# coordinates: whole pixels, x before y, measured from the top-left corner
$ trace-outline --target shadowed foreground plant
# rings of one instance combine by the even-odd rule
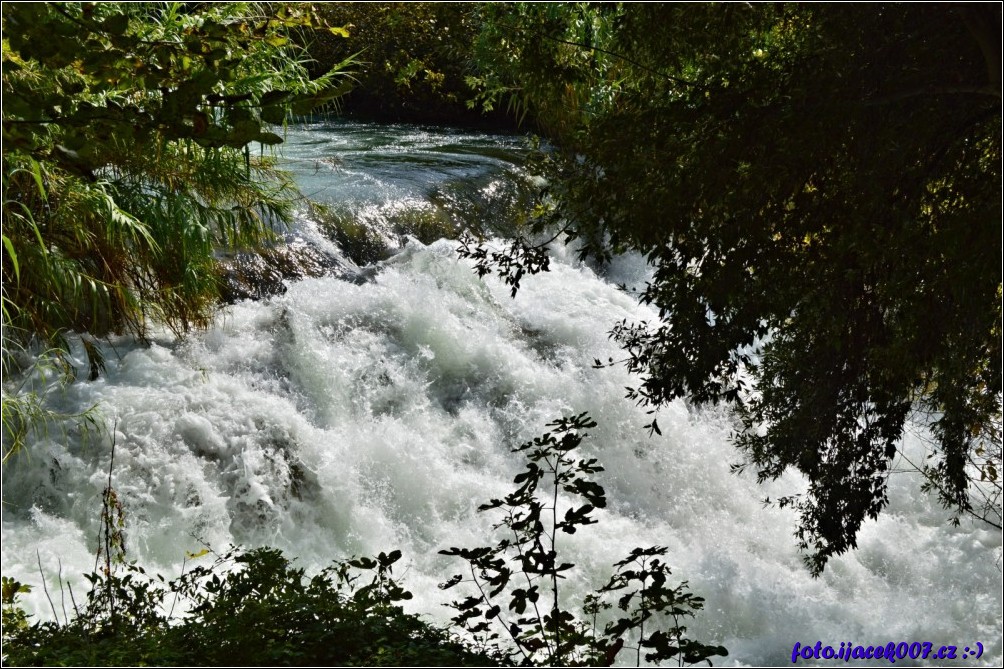
[[[606,504],[605,490],[588,476],[602,470],[595,459],[577,459],[572,454],[595,423],[584,413],[547,424],[554,429],[512,450],[526,454],[528,467],[513,480],[519,487],[503,499],[493,499],[478,511],[501,510],[504,518],[494,528],[503,530],[504,537],[493,547],[451,548],[440,553],[461,558],[469,564],[469,578],[459,573],[440,586],[445,590],[464,582],[473,585],[475,594],[450,605],[459,612],[453,619],[454,624],[467,630],[482,648],[507,653],[510,659],[525,665],[611,665],[621,648],[634,648],[639,666],[643,655],[650,662],[669,660],[690,664],[728,653],[724,647],[705,644],[685,638],[686,628],[680,621],[703,608],[703,599],[689,592],[685,581],[674,588],[668,585],[669,567],[661,558],[666,552],[666,547],[637,548],[615,566],[616,572],[605,586],[586,598],[581,609],[585,619],[574,616],[561,596],[560,582],[575,565],[558,560],[557,542],[559,533],[574,534],[580,527],[598,522],[589,515]],[[622,616],[609,622],[598,636],[597,621],[602,612],[612,608],[604,596],[624,591],[616,602]],[[573,502],[561,516],[558,499],[561,492],[580,498],[583,503]]]
[[[120,573],[90,575],[91,589],[87,602],[69,622],[28,622],[16,599],[28,586],[4,579],[4,666],[47,665],[331,666],[336,665],[390,666],[470,666],[498,664],[495,658],[470,651],[452,635],[404,612],[398,602],[412,598],[392,577],[392,566],[402,557],[399,551],[337,562],[309,578],[277,549],[263,548],[242,552],[235,549],[218,557],[211,566],[197,567],[171,581],[149,577],[141,567],[127,564]],[[188,612],[180,620],[169,617],[179,598]]]

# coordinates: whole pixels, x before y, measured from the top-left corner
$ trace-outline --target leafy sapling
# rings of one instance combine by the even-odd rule
[[[653,649],[644,656],[647,661],[656,662],[676,659],[679,665],[696,663],[717,655],[728,655],[725,647],[704,644],[684,637],[687,627],[681,624],[681,619],[694,616],[703,606],[704,599],[687,591],[688,582],[684,581],[674,588],[668,586],[668,578],[671,574],[670,567],[660,558],[667,553],[666,547],[656,546],[645,549],[634,548],[627,558],[615,564],[616,572],[599,593],[610,593],[629,590],[634,582],[639,587],[622,595],[617,602],[617,608],[624,612],[624,616],[607,624],[604,633],[607,637],[618,639],[631,630],[637,629],[636,663],[640,666],[643,648]],[[657,624],[659,614],[672,621],[672,626],[657,629],[645,636],[646,623]]]
[[[665,547],[637,548],[624,560],[615,565],[617,571],[603,588],[585,598],[580,614],[574,614],[562,599],[561,582],[575,565],[559,561],[557,544],[560,533],[574,534],[580,527],[598,522],[590,516],[595,509],[606,507],[605,489],[589,477],[603,469],[595,459],[579,459],[573,453],[596,423],[585,413],[548,423],[552,430],[512,450],[526,455],[526,469],[514,478],[517,489],[505,497],[480,505],[479,511],[500,510],[504,517],[494,528],[504,534],[495,546],[468,549],[453,547],[440,553],[459,557],[468,563],[468,574],[457,574],[439,586],[446,590],[465,582],[473,587],[474,594],[450,604],[458,612],[452,623],[468,632],[484,649],[508,646],[508,659],[527,665],[611,665],[622,648],[634,647],[639,665],[644,647],[646,661],[677,660],[680,664],[697,662],[728,653],[723,647],[707,645],[685,638],[686,629],[679,620],[702,608],[704,600],[687,592],[686,581],[675,588],[668,587],[669,567],[661,560]],[[605,601],[606,594],[624,590],[617,603],[624,616],[605,625],[602,634],[597,635],[599,616],[613,606]],[[559,493],[572,496],[573,501],[559,514]]]

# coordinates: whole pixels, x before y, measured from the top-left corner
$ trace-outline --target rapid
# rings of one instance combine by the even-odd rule
[[[607,334],[616,321],[655,321],[657,314],[617,286],[643,283],[649,271],[641,257],[621,257],[605,269],[583,264],[572,250],[556,244],[549,273],[525,278],[515,299],[496,277],[478,278],[450,238],[426,244],[393,230],[401,210],[439,212],[498,233],[535,183],[522,167],[521,138],[425,127],[322,122],[291,129],[282,153],[304,194],[371,223],[395,253],[366,268],[355,268],[306,209],[289,235],[329,254],[351,271],[288,282],[284,294],[228,306],[210,329],[179,341],[166,331],[154,333],[148,346],[123,337],[104,345],[105,370],[95,382],[78,381],[49,396],[50,407],[71,414],[95,406],[107,428],[102,435],[52,425],[3,468],[2,574],[33,585],[25,609],[43,619],[51,617],[39,570],[58,600],[58,579],[73,582],[78,599],[94,566],[100,506],[114,437],[113,485],[125,507],[127,557],[169,577],[179,574],[186,551],[235,545],[280,547],[310,571],[334,559],[400,549],[404,556],[395,572],[415,595],[408,608],[444,623],[452,613],[444,604],[457,594],[436,588],[461,566],[438,550],[495,544],[494,516],[476,511],[477,505],[510,492],[524,461],[509,449],[544,432],[547,421],[586,411],[599,423],[581,448],[606,468],[594,477],[605,488],[609,505],[593,514],[599,522],[561,540],[562,559],[577,565],[564,588],[574,601],[605,583],[613,565],[636,546],[666,545],[673,574],[706,600],[705,610],[687,624],[690,638],[725,645],[730,653],[716,664],[790,665],[793,645],[885,644],[899,641],[986,647],[983,656],[965,664],[999,665],[1003,659],[1001,533],[963,519],[955,528],[933,495],[920,493],[921,477],[897,461],[886,514],[862,527],[857,550],[832,560],[821,578],[811,578],[796,548],[794,511],[764,505],[763,500],[805,491],[805,481],[793,473],[766,485],[729,470],[740,456],[728,439],[737,425],[726,409],[694,409],[681,400],[655,413],[662,435],[642,429],[653,418],[623,396],[637,381],[620,366],[593,368],[593,360],[625,357]],[[923,432],[911,429],[901,448],[914,463],[922,461],[927,447]],[[82,346],[73,353],[86,369]]]

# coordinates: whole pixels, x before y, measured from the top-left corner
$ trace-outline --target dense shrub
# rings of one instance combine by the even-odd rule
[[[391,578],[392,566],[401,556],[400,552],[338,562],[310,578],[277,550],[264,548],[219,556],[210,567],[198,567],[170,582],[147,576],[142,568],[132,565],[122,574],[91,575],[92,587],[86,603],[70,621],[31,624],[16,606],[17,592],[24,587],[5,578],[3,620],[5,666],[51,665],[108,666],[120,665],[261,666],[330,666],[335,665],[396,666],[421,665],[454,666],[497,664],[490,656],[473,652],[450,634],[404,612],[397,602],[412,597]],[[189,610],[180,620],[172,620],[169,613],[177,606]]]

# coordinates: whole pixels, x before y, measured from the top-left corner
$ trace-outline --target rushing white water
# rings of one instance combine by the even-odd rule
[[[106,372],[95,382],[73,384],[51,402],[66,412],[97,405],[115,431],[114,485],[126,507],[129,556],[168,575],[178,574],[185,551],[233,543],[282,547],[307,568],[319,568],[335,558],[401,549],[403,584],[416,594],[410,607],[442,622],[451,614],[436,583],[459,571],[458,563],[437,553],[445,547],[490,545],[495,517],[475,512],[477,504],[510,491],[523,462],[510,448],[543,432],[548,420],[588,410],[599,424],[581,448],[607,468],[595,477],[606,488],[609,507],[594,514],[599,522],[561,540],[562,558],[579,566],[566,585],[576,600],[604,583],[612,565],[636,546],[665,545],[675,574],[706,600],[706,609],[688,625],[691,637],[727,646],[726,664],[791,664],[792,645],[928,641],[965,647],[981,641],[986,649],[978,664],[998,665],[1004,655],[1001,639],[1001,533],[968,524],[953,529],[935,499],[920,493],[916,475],[892,476],[890,510],[861,530],[858,550],[833,560],[821,578],[810,578],[793,544],[793,513],[763,506],[760,500],[805,489],[793,474],[765,487],[728,471],[738,455],[727,439],[733,425],[725,411],[690,411],[681,401],[656,414],[664,436],[649,436],[641,427],[651,418],[624,398],[624,387],[635,382],[622,368],[592,369],[592,359],[623,356],[606,334],[614,321],[652,319],[655,315],[613,285],[645,274],[639,259],[621,260],[616,283],[591,271],[557,248],[551,273],[525,279],[516,299],[496,280],[479,281],[446,240],[426,246],[413,241],[361,285],[324,277],[292,283],[284,296],[231,306],[209,331],[179,343],[164,334],[147,347],[124,340],[107,349]],[[101,488],[105,486],[111,437],[84,439],[74,431],[41,437],[3,469],[2,573],[39,586],[39,559],[51,591],[59,572],[82,591],[81,573],[93,569]],[[52,615],[38,586],[26,601],[35,615]],[[910,436],[902,449],[917,458],[924,443]],[[392,197],[402,197],[397,186],[384,182]]]

